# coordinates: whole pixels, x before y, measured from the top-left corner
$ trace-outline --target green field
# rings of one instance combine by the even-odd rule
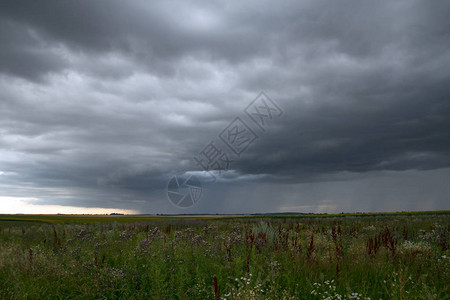
[[[449,233],[450,227],[450,211],[437,212],[319,215],[180,216],[0,215],[0,298],[5,299],[271,299],[449,299],[450,267]]]

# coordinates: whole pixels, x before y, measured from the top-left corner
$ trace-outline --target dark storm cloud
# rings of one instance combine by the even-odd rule
[[[39,40],[39,37],[29,28],[23,24],[15,21],[7,20],[0,20],[0,42],[2,46],[0,50],[1,61],[0,62],[0,69],[4,72],[30,79],[34,79],[40,77],[42,73],[52,72],[57,71],[64,67],[64,63],[60,58],[50,54],[47,51],[47,46],[45,42]]]
[[[209,193],[214,200],[197,208],[202,211],[214,211],[226,197],[258,197],[261,210],[280,210],[282,205],[271,203],[270,187],[276,190],[283,184],[284,205],[294,206],[291,201],[299,191],[314,198],[311,184],[299,189],[298,184],[329,181],[336,182],[369,178],[373,172],[406,172],[442,169],[450,166],[449,104],[450,68],[449,4],[444,1],[425,2],[415,1],[347,1],[338,3],[325,1],[289,1],[275,5],[270,2],[162,2],[84,1],[51,1],[41,2],[7,1],[0,5],[0,170],[0,188],[4,196],[35,196],[43,203],[100,207],[134,208],[144,211],[170,211],[164,194],[168,179],[174,172],[199,170],[191,159],[238,115],[251,124],[242,111],[262,89],[284,109],[284,115],[270,124],[266,133],[256,130],[260,138],[231,165],[231,169]],[[261,182],[265,185],[259,191],[246,185]],[[336,191],[341,189],[324,183],[323,188]],[[432,208],[443,208],[440,197]],[[385,182],[375,180],[380,187],[387,186]]]
[[[46,40],[49,45],[57,46],[62,44],[74,51],[79,51],[95,56],[100,56],[106,53],[119,52],[147,67],[149,72],[156,72],[161,76],[167,75],[173,76],[176,69],[176,59],[181,56],[196,55],[235,62],[244,60],[267,50],[257,31],[259,23],[246,24],[246,20],[251,15],[241,15],[237,10],[238,6],[229,12],[223,4],[208,4],[197,2],[190,4],[170,2],[161,2],[149,4],[141,1],[128,6],[119,1],[100,1],[93,3],[85,3],[52,1],[45,3],[30,3],[18,1],[5,3],[1,13],[6,23],[16,22],[23,26],[22,32],[4,34],[13,40],[16,34],[24,34],[32,30]],[[40,69],[40,57],[17,52],[12,48],[7,54],[19,59],[25,55],[30,61],[29,67],[31,70]],[[23,71],[20,66],[10,65],[10,69],[20,75]],[[33,40],[28,37],[27,42],[32,45]],[[236,17],[228,15],[236,12]]]
[[[437,83],[432,89],[433,93],[428,89],[419,85],[405,95],[398,92],[387,95],[375,95],[362,103],[356,103],[362,99],[346,95],[346,98],[334,99],[340,104],[347,103],[345,108],[329,103],[322,106],[307,108],[293,116],[288,113],[295,110],[289,107],[283,121],[284,125],[265,136],[249,151],[248,155],[239,161],[239,166],[244,173],[254,171],[272,173],[303,174],[310,177],[328,172],[348,171],[363,172],[378,170],[431,169],[449,166],[450,162],[449,148],[450,135],[447,129],[450,125],[448,117],[450,110],[445,90],[448,82]],[[388,98],[390,102],[386,103],[383,98]],[[424,77],[422,83],[428,80]]]

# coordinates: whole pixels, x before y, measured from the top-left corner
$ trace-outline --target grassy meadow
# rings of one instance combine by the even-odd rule
[[[0,299],[449,299],[450,267],[449,233],[450,227],[450,211],[435,212],[374,214],[237,216],[93,216],[35,215],[0,215]]]

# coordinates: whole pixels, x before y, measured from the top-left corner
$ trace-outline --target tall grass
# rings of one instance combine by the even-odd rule
[[[432,215],[313,218],[256,218],[200,220],[157,220],[127,223],[56,224],[11,222],[2,224],[0,231],[0,298],[11,299],[71,298],[84,299],[102,298],[113,299],[323,299],[421,299],[447,299],[449,294],[448,286],[450,265],[449,241],[450,215]]]

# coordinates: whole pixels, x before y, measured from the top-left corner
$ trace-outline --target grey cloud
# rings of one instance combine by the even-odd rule
[[[0,62],[0,70],[7,74],[11,74],[33,80],[39,80],[43,74],[51,72],[58,72],[66,66],[65,62],[59,57],[57,57],[48,52],[48,46],[35,31],[19,22],[8,20],[0,20],[0,42],[2,46],[0,50],[0,57],[2,58]]]
[[[386,181],[373,179],[370,174],[392,170],[408,178],[414,172],[438,172],[450,167],[449,104],[450,68],[448,4],[443,0],[431,3],[416,1],[357,2],[333,3],[322,1],[289,1],[274,5],[270,2],[184,3],[167,1],[150,3],[143,1],[125,3],[121,1],[33,2],[2,2],[0,12],[0,171],[0,195],[29,196],[35,194],[42,203],[127,208],[134,207],[144,212],[175,211],[164,197],[167,181],[173,173],[198,170],[192,158],[238,115],[261,136],[240,158],[234,157],[231,169],[217,185],[204,187],[213,200],[195,207],[192,211],[249,211],[258,204],[261,209],[274,210],[295,205],[296,196],[305,209],[316,204],[351,207],[343,197],[330,204],[324,195],[309,194],[315,202],[297,197],[298,186],[309,183],[339,191],[363,178],[377,183],[380,188],[393,189]],[[243,110],[262,89],[284,109],[284,116],[269,123],[267,132],[263,133],[243,114]],[[245,209],[225,198],[253,198]],[[281,203],[270,202],[280,188],[284,190]],[[354,201],[363,194],[364,187],[351,197]],[[373,197],[367,197],[366,207],[372,209]],[[446,208],[440,197],[434,208]],[[407,189],[397,194],[409,197]],[[376,193],[366,185],[362,185],[371,193]],[[260,185],[260,190],[248,185]]]

